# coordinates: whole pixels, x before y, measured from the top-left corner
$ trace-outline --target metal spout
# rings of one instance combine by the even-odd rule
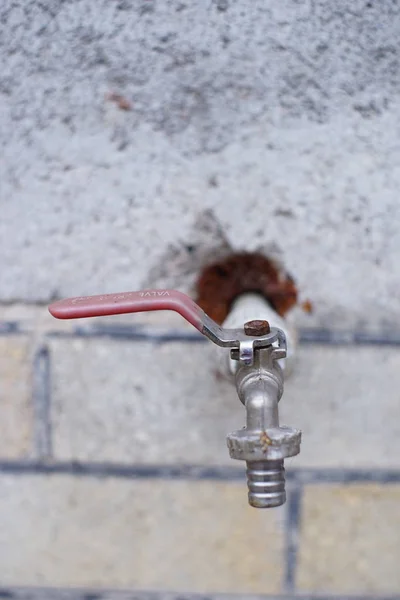
[[[246,427],[227,436],[227,441],[231,458],[246,460],[249,505],[258,508],[268,508],[280,506],[286,502],[284,458],[298,454],[300,450],[301,431],[289,427],[280,426],[278,404],[283,392],[283,373],[276,360],[273,347],[257,350],[253,365],[240,365],[236,372],[236,385],[239,397],[246,409]]]

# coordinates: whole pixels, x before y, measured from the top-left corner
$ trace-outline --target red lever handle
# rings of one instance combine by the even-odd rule
[[[177,312],[203,334],[219,346],[239,349],[239,357],[247,364],[252,364],[254,348],[263,348],[269,346],[278,341],[281,348],[275,349],[275,353],[280,353],[279,358],[285,356],[284,344],[285,340],[283,332],[273,327],[268,334],[254,337],[248,336],[243,329],[226,329],[221,327],[206,314],[192,299],[183,293],[175,290],[162,289],[82,297],[77,297],[61,300],[50,305],[49,310],[54,317],[61,319],[70,319],[111,315],[159,310],[172,310]]]
[[[71,298],[58,301],[50,305],[49,312],[55,317],[61,319],[70,319],[111,315],[159,310],[172,310],[177,312],[202,333],[207,316],[201,308],[190,298],[181,292],[173,290],[146,290],[142,291]]]

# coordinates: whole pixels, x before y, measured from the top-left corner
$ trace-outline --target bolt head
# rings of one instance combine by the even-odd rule
[[[266,335],[270,333],[270,326],[268,321],[264,320],[254,320],[244,323],[244,329],[245,335],[250,336],[255,336],[253,337],[259,336]]]

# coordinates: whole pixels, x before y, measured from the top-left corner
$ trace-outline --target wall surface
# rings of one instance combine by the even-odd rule
[[[2,262],[0,300],[45,301],[54,296],[140,288],[165,283],[185,288],[203,260],[226,243],[236,249],[262,248],[281,261],[298,282],[299,289],[316,304],[316,322],[340,324],[343,318],[362,325],[372,320],[392,325],[398,314],[400,236],[398,190],[400,185],[399,110],[399,11],[397,2],[348,1],[340,3],[311,1],[270,3],[220,0],[193,3],[146,0],[18,2],[9,0],[1,3],[0,70],[1,186],[2,212],[0,237]],[[132,110],[122,110],[108,98],[110,93],[123,95]]]
[[[400,48],[400,5],[394,0],[295,1],[205,0],[199,3],[174,0],[2,0],[0,12],[0,598],[51,598],[185,598],[193,594],[287,595],[399,594],[400,587],[399,439],[400,337]],[[259,513],[247,507],[243,465],[230,461],[225,444],[226,433],[242,426],[244,416],[231,383],[216,376],[215,355],[173,314],[59,324],[46,313],[45,304],[58,297],[154,287],[175,287],[191,294],[200,269],[216,257],[238,250],[260,250],[278,262],[295,278],[301,298],[314,304],[311,316],[296,308],[291,317],[300,329],[301,344],[295,373],[287,382],[281,410],[283,421],[303,429],[303,453],[288,463],[288,504],[282,509]]]

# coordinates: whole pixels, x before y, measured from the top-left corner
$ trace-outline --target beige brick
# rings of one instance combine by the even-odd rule
[[[305,491],[302,515],[299,557],[298,584],[301,592],[320,591],[338,593],[377,593],[398,592],[400,588],[400,486],[388,485],[383,486],[354,484],[346,486],[330,485],[308,486]]]
[[[245,419],[244,409],[232,384],[218,379],[215,374],[214,356],[211,344],[185,343],[158,344],[124,341],[96,340],[55,340],[51,341],[53,372],[53,401],[54,453],[59,458],[70,459],[152,463],[157,462],[167,463],[236,464],[239,469],[244,465],[231,460],[226,445],[226,433],[244,426]]]
[[[247,506],[246,490],[242,483],[123,480],[110,478],[102,480],[57,476],[6,476],[0,477],[0,557],[2,585],[31,585],[153,589],[167,589],[172,591],[266,593],[279,591],[282,575],[282,551],[281,510],[258,511]]]
[[[290,461],[292,466],[347,467],[387,467],[398,468],[400,451],[399,393],[400,385],[400,354],[398,348],[382,347],[334,347],[304,345],[299,349],[298,361],[293,376],[285,382],[285,391],[280,406],[281,422],[301,428],[303,432],[301,454]]]
[[[16,336],[5,336],[0,338],[0,458],[19,458],[27,455],[31,451],[32,437],[32,413],[30,403],[30,365],[28,343],[26,339]]]
[[[52,340],[54,393],[53,400],[54,447],[57,457],[66,459],[180,463],[224,464],[241,467],[240,463],[230,460],[225,443],[226,434],[243,426],[245,421],[244,411],[232,383],[218,380],[215,374],[215,355],[211,344],[179,343],[156,345],[147,342],[115,341],[98,339]],[[400,450],[400,421],[398,417],[398,391],[400,387],[400,356],[397,348],[355,347],[332,347],[304,345],[299,350],[299,359],[293,376],[287,380],[280,408],[282,422],[303,429],[302,454],[287,461],[288,466],[397,467]]]

